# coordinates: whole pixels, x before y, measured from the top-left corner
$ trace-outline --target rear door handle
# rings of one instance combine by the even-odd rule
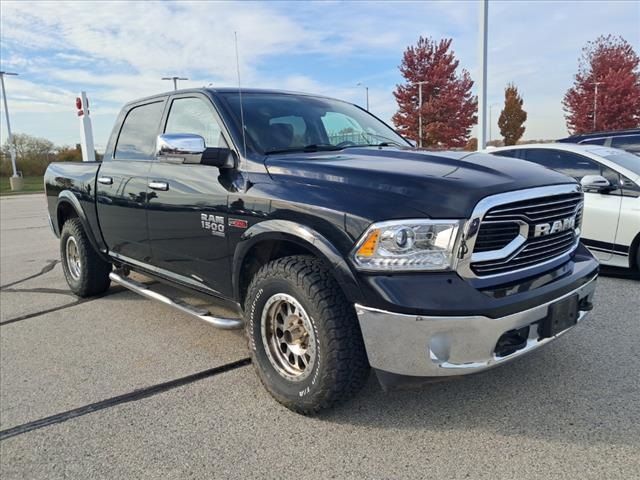
[[[148,187],[154,190],[157,190],[166,191],[170,188],[167,182],[156,181],[152,181],[148,183]]]
[[[102,184],[107,185],[111,185],[113,184],[113,180],[112,177],[100,176],[102,177],[98,177],[97,181]]]

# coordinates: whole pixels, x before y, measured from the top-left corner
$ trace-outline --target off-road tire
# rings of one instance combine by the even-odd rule
[[[101,258],[90,243],[85,232],[81,222],[78,218],[73,218],[66,221],[63,226],[60,238],[61,263],[66,280],[72,292],[80,297],[88,297],[97,295],[107,290],[110,284],[109,274],[113,266]],[[69,264],[67,250],[70,237],[75,243],[80,267],[74,270],[77,274],[73,274]]]
[[[313,414],[347,400],[358,392],[367,380],[370,370],[361,333],[353,304],[349,303],[329,270],[322,261],[311,256],[300,255],[281,258],[265,264],[254,276],[248,288],[244,306],[245,318],[245,330],[253,364],[263,385],[276,400],[291,410],[303,414]],[[264,307],[272,296],[284,293],[294,298],[306,312],[313,327],[316,349],[315,360],[308,376],[302,380],[294,381],[283,376],[274,366],[269,358],[262,336],[262,322]]]

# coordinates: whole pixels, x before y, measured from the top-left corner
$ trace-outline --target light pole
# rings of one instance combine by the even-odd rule
[[[594,106],[593,127],[593,131],[597,131],[596,124],[597,126],[597,106],[598,86],[604,83],[602,82],[594,82],[591,84],[595,86],[594,93]]]
[[[189,79],[185,77],[173,76],[171,77],[162,77],[162,80],[172,80],[173,82],[174,87],[174,91],[177,90],[177,81],[180,80],[189,80]]]
[[[487,86],[487,54],[488,32],[488,0],[481,0],[480,7],[479,30],[479,47],[480,65],[481,73],[478,79],[478,133],[477,150],[483,150],[486,146],[486,128]]]
[[[16,162],[16,151],[13,136],[11,131],[9,114],[4,79],[4,75],[15,76],[19,75],[16,73],[0,71],[0,79],[5,110],[7,126],[7,134],[8,132],[7,140],[9,144],[10,155],[12,164],[13,174],[10,180],[12,190],[17,190],[21,189],[19,178],[17,173]]]
[[[492,110],[494,106],[498,106],[500,104],[495,103],[493,104],[491,104],[489,108],[489,142],[493,141],[492,140]]]
[[[366,94],[366,110],[369,111],[369,87],[360,82],[358,82],[356,86],[363,87],[364,87]]]
[[[419,134],[418,145],[421,149],[423,145],[422,142],[422,85],[428,82],[424,81],[418,81],[420,82],[416,82],[419,88],[418,112],[419,118]]]

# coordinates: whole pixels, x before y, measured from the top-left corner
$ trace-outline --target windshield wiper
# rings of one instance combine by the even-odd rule
[[[403,145],[394,141],[384,141],[386,142],[376,143],[368,143],[364,144],[350,145],[343,148],[347,148],[368,147],[388,147],[393,146],[401,148],[408,148],[408,146],[404,145]]]
[[[299,147],[266,151],[265,154],[269,155],[270,154],[286,153],[299,152],[308,152],[331,151],[336,151],[342,149],[331,144],[310,144],[303,147]]]

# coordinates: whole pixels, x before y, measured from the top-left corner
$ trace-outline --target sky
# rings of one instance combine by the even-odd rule
[[[237,86],[234,33],[238,35],[242,87],[276,88],[328,95],[364,105],[366,92],[357,83],[369,86],[370,110],[388,123],[397,107],[392,92],[403,80],[398,70],[404,50],[421,36],[453,39],[452,47],[464,68],[477,80],[479,71],[478,27],[480,10],[478,1],[300,2],[116,2],[36,2],[3,0],[0,4],[0,70],[20,73],[19,77],[5,77],[12,131],[48,138],[58,145],[73,145],[79,142],[79,125],[73,101],[81,89],[89,95],[96,148],[103,151],[119,108],[129,100],[173,89],[161,76],[179,75],[191,79],[180,83],[180,87]],[[622,35],[640,53],[640,1],[489,1],[488,105],[494,104],[491,125],[493,139],[499,136],[497,121],[507,83],[514,82],[520,90],[528,116],[524,139],[555,139],[567,134],[561,103],[563,95],[572,84],[582,47],[602,34]],[[3,103],[1,138],[4,143],[6,132]]]

